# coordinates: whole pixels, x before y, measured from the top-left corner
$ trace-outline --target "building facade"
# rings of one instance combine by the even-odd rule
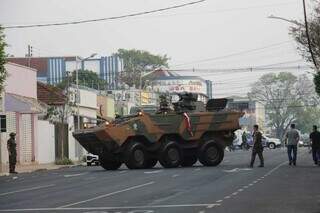
[[[227,108],[232,110],[241,111],[245,113],[244,116],[239,119],[239,122],[243,129],[247,130],[248,131],[253,131],[253,125],[257,124],[259,125],[261,130],[265,130],[265,124],[266,118],[265,109],[264,105],[254,100],[251,100],[247,98],[239,97],[230,97],[228,101],[228,103]]]
[[[0,150],[0,160],[1,168],[7,168],[8,160],[8,154],[6,146],[6,142],[8,139],[11,132],[16,132],[17,152],[17,161],[21,164],[28,164],[38,162],[38,133],[38,114],[42,112],[45,109],[37,102],[37,84],[36,77],[37,73],[35,69],[11,63],[8,63],[4,65],[8,73],[8,77],[5,83],[5,91],[3,95],[4,99],[4,108],[1,114],[1,133],[0,137],[1,141]]]
[[[8,58],[8,61],[25,66],[33,68],[37,70],[37,77],[38,81],[55,85],[61,82],[66,76],[68,72],[72,72],[77,69],[88,70],[92,71],[98,74],[100,78],[107,81],[106,89],[114,89],[118,88],[119,82],[119,76],[123,69],[123,61],[119,57],[115,56],[104,56],[100,58],[93,58],[81,60],[76,56],[60,57],[33,57],[15,58],[17,57]]]

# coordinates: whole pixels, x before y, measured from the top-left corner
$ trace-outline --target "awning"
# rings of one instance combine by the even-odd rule
[[[28,113],[41,113],[46,112],[46,108],[40,104],[37,100],[37,99],[26,97],[14,94],[9,93],[5,93],[5,101],[4,108],[5,106],[5,111],[11,112]]]

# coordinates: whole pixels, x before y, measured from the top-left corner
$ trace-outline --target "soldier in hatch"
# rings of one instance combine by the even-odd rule
[[[7,147],[9,155],[9,172],[15,174],[17,174],[16,170],[15,172],[16,160],[17,154],[16,147],[16,143],[15,138],[16,134],[12,132],[9,136],[10,136],[10,138],[7,142]]]

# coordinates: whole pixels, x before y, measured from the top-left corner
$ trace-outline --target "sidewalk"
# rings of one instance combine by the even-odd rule
[[[57,165],[53,163],[47,164],[41,164],[33,163],[31,164],[17,164],[16,169],[17,172],[20,173],[25,173],[38,171],[45,170],[53,170],[63,168],[76,166],[81,165],[80,163],[76,163],[72,165]],[[3,169],[1,173],[0,171],[0,176],[5,176],[9,175],[9,171],[8,166],[9,168],[8,164],[6,168],[3,167]]]

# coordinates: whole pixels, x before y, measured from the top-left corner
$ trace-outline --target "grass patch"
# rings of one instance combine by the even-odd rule
[[[62,158],[64,159],[59,159],[55,161],[55,164],[58,165],[73,165],[74,164],[72,160],[68,158]]]

